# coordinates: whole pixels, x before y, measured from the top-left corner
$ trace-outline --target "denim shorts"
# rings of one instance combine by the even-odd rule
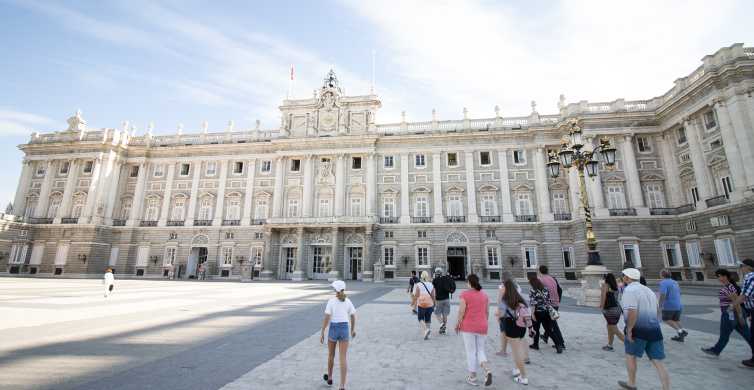
[[[431,323],[431,316],[434,310],[434,307],[426,307],[428,308],[417,307],[418,315],[418,320],[421,322]]]
[[[627,338],[624,340],[625,352],[626,354],[641,358],[645,352],[650,360],[663,360],[665,357],[663,340],[651,341],[640,339],[634,337],[634,341],[630,342]]]
[[[348,322],[343,322],[333,323],[331,322],[329,326],[328,339],[333,342],[342,341],[349,341],[349,326]]]

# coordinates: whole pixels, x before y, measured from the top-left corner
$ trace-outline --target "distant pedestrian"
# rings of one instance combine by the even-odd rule
[[[413,314],[417,314],[417,310],[415,304],[414,297],[413,299],[414,291],[414,285],[420,280],[417,278],[416,271],[412,269],[411,274],[411,275],[409,279],[409,286],[407,291],[408,293],[411,297],[411,306]]]
[[[204,280],[205,278],[205,267],[203,262],[199,264],[198,269],[198,277],[200,280]]]
[[[450,312],[452,294],[455,292],[456,288],[455,282],[449,274],[443,274],[442,268],[435,268],[435,276],[432,282],[435,289],[436,304],[434,312],[440,322],[439,334],[446,334],[446,331],[448,316]]]
[[[676,281],[672,279],[672,273],[667,269],[663,269],[660,274],[662,279],[658,286],[659,303],[662,313],[662,320],[677,331],[677,335],[670,339],[674,341],[683,342],[688,333],[683,327],[680,320],[682,311],[682,307],[680,287]]]
[[[112,292],[114,288],[114,279],[115,281],[114,275],[111,268],[107,268],[103,278],[104,292],[104,297],[107,299]]]
[[[641,358],[645,352],[657,371],[662,385],[662,390],[670,390],[670,382],[668,373],[662,361],[665,357],[662,333],[658,316],[658,307],[656,295],[652,290],[638,282],[640,278],[640,271],[634,268],[627,268],[622,271],[623,280],[626,285],[622,298],[622,307],[626,325],[624,342],[628,377],[628,381],[617,381],[623,389],[636,390],[637,358]]]
[[[168,269],[167,278],[170,280],[174,279],[174,266],[171,262],[171,264],[169,264]]]
[[[726,346],[729,340],[730,334],[735,330],[749,343],[751,340],[750,330],[747,324],[743,310],[740,305],[733,303],[742,291],[732,278],[730,272],[725,269],[717,269],[715,274],[722,286],[718,294],[721,313],[720,326],[720,334],[717,342],[712,348],[702,348],[702,351],[713,356],[718,356]]]
[[[336,280],[331,285],[336,292],[336,296],[328,300],[325,310],[325,315],[321,331],[320,343],[324,345],[325,337],[325,331],[329,324],[328,339],[328,362],[327,373],[323,375],[323,379],[327,382],[328,385],[332,385],[335,351],[337,345],[339,352],[340,376],[340,390],[345,389],[347,373],[347,352],[350,339],[356,337],[355,327],[356,321],[356,310],[350,299],[347,298],[345,293],[346,283],[340,280]]]
[[[745,308],[748,313],[749,321],[749,329],[754,330],[754,260],[748,258],[739,263],[740,271],[745,274],[741,293],[734,301],[735,304],[739,304],[744,303]],[[750,337],[749,345],[753,356],[750,359],[742,361],[743,365],[750,368],[754,368],[754,337]]]
[[[557,311],[553,308],[549,291],[535,274],[529,274],[528,278],[530,286],[529,299],[529,306],[531,311],[534,331],[533,342],[529,347],[536,350],[539,350],[539,344],[540,327],[541,325],[546,335],[550,333],[558,354],[563,353],[562,341],[559,337],[559,333],[554,332],[554,328],[558,317]]]
[[[514,382],[526,385],[528,385],[528,378],[526,373],[525,364],[528,349],[524,339],[528,327],[529,335],[533,337],[533,331],[531,318],[531,314],[524,299],[518,291],[513,281],[509,279],[504,282],[503,287],[503,297],[507,306],[507,314],[504,318],[505,324],[506,337],[511,347],[511,353],[513,361],[516,366],[512,372]]]
[[[549,268],[543,265],[538,268],[539,272],[538,278],[548,290],[552,307],[557,311],[559,310],[560,303],[562,296],[562,289],[557,279],[549,275]],[[556,320],[553,325],[552,332],[554,334],[549,334],[549,332],[545,332],[545,343],[547,338],[548,337],[557,338],[561,344],[554,343],[553,347],[557,349],[566,349],[565,345],[564,338]]]
[[[436,297],[436,292],[429,275],[428,271],[422,271],[421,278],[414,286],[412,306],[416,307],[420,328],[423,333],[424,340],[429,339],[431,332],[431,317],[434,309]]]
[[[615,276],[611,273],[607,273],[604,277],[604,282],[601,289],[601,301],[600,305],[604,317],[607,323],[608,344],[601,348],[606,351],[613,351],[613,342],[615,336],[622,342],[624,342],[624,335],[619,329],[617,325],[620,319],[622,311],[618,298],[619,288]]]
[[[471,273],[467,278],[468,290],[464,291],[460,296],[458,319],[455,329],[463,338],[467,359],[467,368],[469,372],[466,381],[469,385],[477,386],[477,368],[481,367],[485,372],[484,385],[489,387],[492,383],[492,375],[485,352],[485,342],[488,329],[489,305],[489,298],[482,290],[478,276]]]

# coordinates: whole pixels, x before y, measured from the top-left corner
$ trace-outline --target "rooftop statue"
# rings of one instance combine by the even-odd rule
[[[86,131],[86,121],[82,117],[82,113],[79,108],[74,116],[67,119],[67,122],[69,126],[66,131]]]

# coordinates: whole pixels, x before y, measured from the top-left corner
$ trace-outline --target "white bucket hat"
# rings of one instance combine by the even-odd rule
[[[641,276],[641,274],[639,270],[634,268],[627,268],[622,271],[622,274],[633,280],[639,280]]]
[[[338,292],[342,291],[346,289],[346,284],[344,281],[340,280],[335,280],[331,285],[332,288],[337,292]]]

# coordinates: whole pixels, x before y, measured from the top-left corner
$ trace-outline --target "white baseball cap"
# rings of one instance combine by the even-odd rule
[[[438,267],[437,267],[434,272],[437,273],[442,273],[442,268]]]
[[[338,292],[342,291],[346,289],[346,285],[344,281],[340,280],[335,280],[331,285],[333,289],[337,292]]]
[[[622,271],[622,274],[633,280],[639,280],[641,276],[641,274],[639,270],[634,268],[627,268]]]

